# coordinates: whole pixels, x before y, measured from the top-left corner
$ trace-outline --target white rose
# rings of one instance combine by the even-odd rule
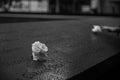
[[[48,51],[48,47],[44,44],[39,42],[40,41],[37,41],[33,43],[32,46],[32,51],[37,53],[42,52],[43,52],[43,53]]]
[[[95,32],[101,32],[102,30],[100,26],[96,25],[94,25],[92,31]]]
[[[48,55],[44,53],[48,51],[48,47],[44,44],[39,42],[40,41],[37,41],[33,43],[32,46],[32,50],[33,60],[37,61],[39,58],[38,54],[43,53],[47,56]]]

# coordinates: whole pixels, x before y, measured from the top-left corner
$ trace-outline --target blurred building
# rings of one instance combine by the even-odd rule
[[[51,12],[60,13],[80,13],[81,15],[81,13],[85,14],[83,13],[92,14],[120,14],[120,0],[49,0],[49,4],[50,5],[49,7],[51,8],[49,8]]]
[[[120,14],[120,0],[0,0],[0,11],[4,11],[17,12],[38,12],[42,13],[40,12],[49,13],[73,13],[82,14],[80,13],[85,14],[83,13],[88,14]]]
[[[3,1],[1,0],[1,4],[2,6],[0,7],[5,9],[6,8],[9,10],[7,11],[14,12],[48,12],[49,10],[49,5],[48,0],[11,0],[4,4],[4,0]],[[8,7],[4,7],[7,5],[8,5]]]
[[[104,13],[110,14],[108,13],[113,14],[120,14],[120,0],[103,0],[103,5],[101,2],[101,9],[102,7],[101,12]]]

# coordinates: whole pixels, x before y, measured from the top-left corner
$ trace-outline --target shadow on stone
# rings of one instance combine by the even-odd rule
[[[120,79],[119,75],[120,71],[120,52],[110,58],[92,67],[86,70],[85,71],[78,74],[66,80],[103,80],[116,79]]]

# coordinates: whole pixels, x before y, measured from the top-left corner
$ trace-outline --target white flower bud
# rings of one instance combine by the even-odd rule
[[[48,47],[44,44],[39,42],[40,41],[37,41],[33,43],[32,46],[32,50],[33,60],[38,60],[39,58],[38,54],[43,53],[46,55],[46,54],[44,53],[48,51]]]

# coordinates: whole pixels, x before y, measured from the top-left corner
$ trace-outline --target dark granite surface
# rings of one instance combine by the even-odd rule
[[[75,17],[73,16],[71,17],[75,19],[70,20],[50,21],[49,22],[43,21],[45,22],[38,21],[30,22],[33,20],[29,20],[31,21],[26,23],[24,22],[16,22],[0,24],[0,71],[1,79],[4,80],[52,80],[54,77],[54,80],[62,80],[67,79],[79,73],[83,72],[88,69],[105,60],[120,52],[120,37],[118,37],[113,33],[109,33],[105,32],[94,35],[91,31],[92,25],[96,24],[101,25],[115,26],[119,25],[120,20],[119,18],[103,17],[86,17],[81,16]],[[49,57],[38,62],[36,62],[32,61],[31,56],[31,45],[34,41],[38,41],[38,40],[44,43],[48,46],[49,49],[48,54]],[[2,18],[1,20],[0,18],[0,22],[5,21],[6,18]],[[8,22],[12,20],[12,18],[10,19],[11,18],[7,19]],[[63,18],[64,20],[64,15]],[[67,17],[69,20],[68,16]],[[73,20],[76,19],[78,20]]]

